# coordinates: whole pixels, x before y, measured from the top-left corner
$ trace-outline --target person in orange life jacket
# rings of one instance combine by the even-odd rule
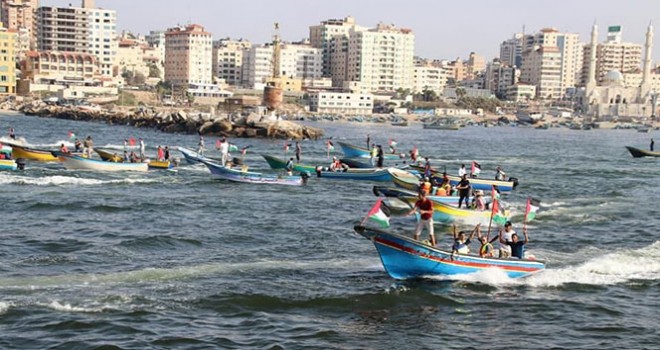
[[[502,236],[502,233],[500,233],[500,243],[506,244],[510,247],[511,251],[511,256],[521,259],[524,259],[524,247],[529,241],[527,229],[523,227],[524,241],[520,241],[518,235],[515,233],[511,235],[511,241],[505,241]]]
[[[67,147],[62,143],[60,147],[60,152],[65,153],[69,153],[69,151]]]
[[[454,223],[453,228],[453,233],[454,243],[452,247],[452,261],[456,254],[461,254],[465,255],[469,254],[469,244],[471,243],[471,239],[474,237],[475,233],[480,232],[480,224],[477,224],[470,234],[470,236],[466,238],[466,232],[464,231],[457,233],[456,226]]]
[[[406,215],[411,215],[418,211],[419,211],[420,217],[415,230],[414,237],[415,240],[419,240],[422,231],[425,227],[429,234],[430,242],[432,246],[436,246],[436,241],[434,236],[433,219],[433,202],[427,198],[425,192],[420,192],[418,201],[416,202],[414,206]]]
[[[500,237],[496,235],[497,236],[493,237],[489,242],[486,236],[482,236],[480,231],[478,231],[478,238],[481,244],[481,246],[479,250],[479,253],[480,257],[484,258],[489,257],[495,257],[495,250],[492,244],[494,242],[498,240],[499,238]]]
[[[341,170],[342,168],[341,162],[340,162],[336,156],[333,156],[333,160],[329,168],[330,170],[331,171],[336,172]]]
[[[420,192],[420,193],[424,193],[427,197],[430,193],[431,189],[432,186],[431,183],[428,178],[429,177],[423,177],[425,178],[421,179],[419,188]]]

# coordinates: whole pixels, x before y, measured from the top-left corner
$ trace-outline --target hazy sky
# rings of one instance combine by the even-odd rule
[[[579,33],[583,42],[588,42],[591,26],[595,20],[599,25],[601,42],[605,38],[606,26],[611,25],[622,25],[624,41],[644,44],[644,32],[649,22],[660,16],[660,0],[474,0],[468,1],[412,0],[97,0],[97,6],[116,10],[118,14],[118,30],[127,30],[144,34],[150,30],[163,29],[179,24],[200,23],[217,38],[229,37],[247,39],[255,43],[262,43],[271,40],[273,22],[279,22],[283,39],[289,41],[297,40],[308,36],[308,27],[325,19],[354,16],[360,25],[372,27],[379,22],[392,23],[399,27],[411,28],[416,36],[416,54],[428,58],[452,59],[458,57],[467,58],[469,52],[474,51],[490,59],[499,55],[499,43],[524,27],[526,32],[535,32],[544,27],[554,27],[562,31]],[[80,7],[81,0],[41,0],[41,5],[66,6],[70,3]],[[654,61],[660,61],[660,20],[656,24],[656,38],[653,52]]]

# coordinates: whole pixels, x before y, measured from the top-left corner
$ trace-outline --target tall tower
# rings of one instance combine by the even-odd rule
[[[596,87],[596,63],[597,57],[598,35],[598,29],[596,23],[594,23],[592,29],[591,35],[590,52],[588,72],[587,81],[586,85],[587,95]]]
[[[644,98],[650,89],[651,62],[652,51],[653,33],[653,25],[649,24],[646,35],[645,49],[645,53],[643,67],[643,74],[641,86],[641,97]]]

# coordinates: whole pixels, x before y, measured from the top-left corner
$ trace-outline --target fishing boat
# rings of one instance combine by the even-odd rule
[[[459,124],[447,123],[441,123],[436,122],[432,123],[427,123],[423,124],[423,129],[447,130],[450,130],[455,131],[460,129],[460,125]]]
[[[414,174],[407,171],[394,168],[388,168],[388,172],[390,173],[392,180],[396,186],[400,187],[413,192],[419,192],[419,186],[420,178]]]
[[[337,142],[340,147],[341,147],[343,152],[346,157],[351,158],[371,158],[371,153],[369,149],[360,147],[358,146],[343,142]],[[399,160],[399,154],[384,153],[383,157],[387,160]]]
[[[381,186],[373,186],[373,193],[377,196],[382,196],[390,198],[398,198],[403,200],[403,198],[408,197],[417,200],[418,192],[398,188],[394,188]],[[460,197],[454,196],[442,196],[428,195],[427,198],[434,202],[443,203],[448,204],[452,206],[458,206],[458,202]],[[472,202],[472,197],[468,197],[468,203]],[[405,202],[411,202],[410,200]]]
[[[12,144],[12,158],[16,159],[20,159],[20,158],[28,160],[47,162],[57,162],[58,158],[53,155],[50,150],[45,150],[41,149],[31,148],[24,146]]]
[[[488,226],[491,222],[492,210],[481,210],[462,208],[458,208],[448,203],[444,203],[436,201],[433,201],[433,217],[434,223],[449,224],[447,225],[457,224],[473,226],[480,224],[483,226]],[[416,197],[400,197],[398,198],[412,206],[419,199]],[[508,220],[511,215],[510,211],[506,210],[501,215],[504,219]]]
[[[17,164],[15,160],[11,159],[0,159],[0,170],[10,170],[12,171],[17,170]]]
[[[470,185],[473,190],[485,190],[483,191],[491,190],[494,185],[502,192],[509,192],[513,190],[519,183],[517,178],[512,177],[507,181],[503,181],[486,179],[482,178],[468,178]],[[459,176],[447,175],[452,186],[456,186],[461,180]],[[444,174],[432,168],[432,175],[438,178],[441,182]],[[411,168],[423,172],[425,167],[417,165],[411,165]]]
[[[645,150],[629,146],[625,146],[634,158],[649,157],[660,157],[660,152],[656,152],[650,151]]]
[[[262,156],[267,162],[271,168],[275,170],[286,169],[286,160],[274,156],[266,155],[262,154]],[[294,171],[299,172],[303,172],[314,173],[316,170],[316,166],[308,165],[303,165],[298,163],[294,163]]]
[[[360,161],[359,159],[349,158],[341,158],[340,161],[341,163],[345,164],[351,168],[366,169],[373,168],[373,165],[369,163]]]
[[[201,162],[207,166],[213,176],[226,180],[236,182],[258,184],[273,184],[298,186],[303,185],[304,181],[303,176],[289,176],[267,175],[261,173],[251,172],[229,168],[205,159],[201,159]]]
[[[54,151],[53,155],[63,162],[65,168],[69,170],[88,170],[108,172],[127,171],[148,171],[148,163],[120,163],[86,158],[71,154]]]
[[[459,254],[452,256],[451,250],[446,250],[431,246],[403,235],[378,229],[370,228],[356,224],[354,231],[374,243],[386,272],[394,279],[411,279],[437,277],[448,277],[475,273],[492,269],[498,269],[504,272],[511,278],[519,278],[527,276],[545,269],[545,263],[541,261],[512,258],[508,259],[490,258],[483,258],[476,256]]]
[[[94,151],[100,156],[102,160],[106,161],[113,162],[123,163],[124,161],[123,157],[119,156],[114,152],[109,151],[95,148]],[[150,169],[171,169],[174,165],[172,161],[166,160],[161,161],[155,160],[146,161]]]

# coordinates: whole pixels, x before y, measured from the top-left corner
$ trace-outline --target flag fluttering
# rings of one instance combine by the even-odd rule
[[[70,140],[74,140],[76,137],[75,133],[71,131],[68,132],[68,137]]]
[[[136,142],[135,138],[133,137],[132,136],[129,140],[129,145],[131,146],[135,146]]]
[[[332,141],[331,140],[327,140],[327,149],[330,151],[334,151],[334,145]]]
[[[371,209],[368,213],[366,218],[377,223],[380,227],[384,228],[388,228],[390,225],[389,221],[390,217],[390,211],[388,207],[382,204],[382,198],[379,198]]]
[[[534,219],[536,215],[536,211],[539,209],[540,205],[540,200],[529,197],[527,201],[525,216],[525,223]]]
[[[252,147],[249,145],[244,147],[241,149],[241,153],[244,157],[247,152],[248,148]]]
[[[502,215],[499,205],[499,194],[496,190],[494,186],[492,188],[492,211],[491,215],[492,221],[498,224],[499,225],[503,225],[506,223],[507,219],[504,215]]]
[[[471,174],[476,175],[477,175],[480,173],[481,169],[481,165],[475,161],[472,161],[471,172]]]

